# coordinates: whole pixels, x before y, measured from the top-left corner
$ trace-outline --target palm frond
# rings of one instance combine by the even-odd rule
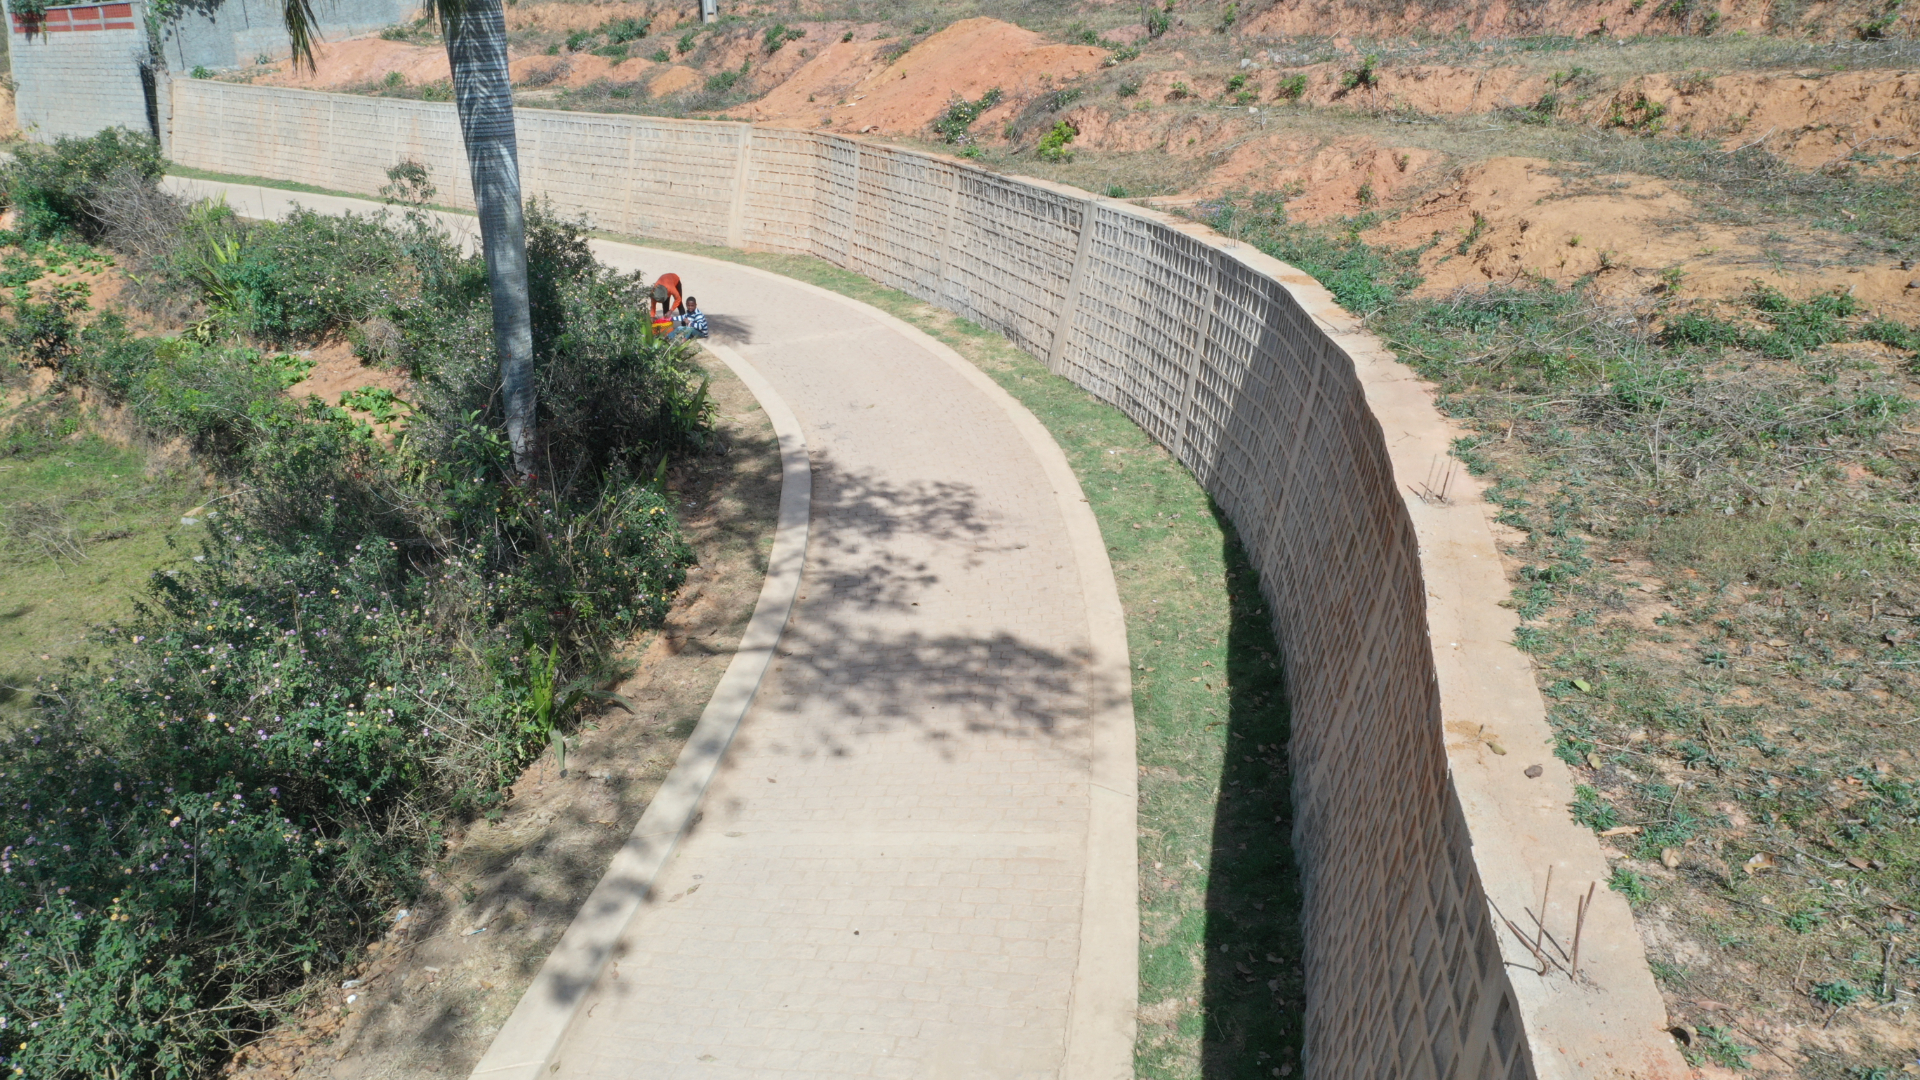
[[[296,68],[303,66],[310,72],[316,69],[313,51],[313,44],[317,37],[317,20],[309,0],[283,0],[282,18],[289,37],[293,63]]]

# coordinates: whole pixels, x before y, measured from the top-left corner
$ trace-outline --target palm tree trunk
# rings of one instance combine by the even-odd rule
[[[443,3],[439,4],[452,76],[456,106],[469,164],[490,288],[495,342],[500,366],[506,425],[516,468],[523,479],[533,476],[538,455],[524,214],[501,0],[467,0],[463,3]]]

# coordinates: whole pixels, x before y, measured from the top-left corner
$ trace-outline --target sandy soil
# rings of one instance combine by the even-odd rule
[[[669,486],[683,503],[683,528],[699,559],[662,629],[642,636],[630,647],[635,672],[616,689],[638,706],[637,716],[612,708],[581,730],[562,779],[550,752],[524,770],[499,822],[477,821],[452,838],[448,854],[427,877],[428,894],[394,917],[390,931],[328,982],[316,984],[293,1019],[244,1051],[227,1071],[250,1080],[384,1080],[401,1077],[466,1076],[664,778],[728,663],[758,595],[780,495],[778,442],[757,402],[723,365],[707,360],[725,449],[676,469]]]
[[[1419,32],[1447,35],[1463,33],[1472,38],[1539,35],[1608,36],[1618,37],[1680,32],[1700,32],[1709,13],[1718,14],[1713,27],[1717,33],[1767,33],[1778,8],[1769,0],[1722,0],[1690,5],[1686,14],[1672,15],[1669,5],[1628,0],[1486,0],[1470,5],[1443,3],[1379,4],[1366,0],[1284,0],[1245,19],[1241,32],[1256,36],[1287,36],[1337,33],[1358,36],[1399,36]],[[1880,13],[1880,5],[1858,0],[1832,0],[1801,5],[1791,24],[1810,37],[1848,36],[1853,25]],[[1909,10],[1893,33],[1912,37],[1920,24]]]
[[[1798,297],[1836,289],[1850,292],[1869,307],[1910,322],[1920,317],[1920,289],[1907,288],[1916,275],[1891,260],[1879,266],[1819,266],[1819,238],[1803,235],[1796,241],[1768,242],[1762,229],[1715,224],[1666,180],[1628,175],[1608,176],[1604,185],[1559,174],[1550,161],[1499,157],[1459,171],[1452,180],[1413,204],[1398,218],[1363,235],[1368,241],[1403,248],[1441,238],[1422,258],[1423,295],[1443,294],[1458,288],[1537,277],[1564,283],[1592,273],[1603,291],[1615,295],[1643,295],[1664,289],[1660,273],[1676,267],[1684,274],[1681,295],[1697,297],[1736,296],[1758,280]],[[1457,249],[1473,233],[1465,254]]]
[[[1025,103],[1100,67],[1109,53],[1091,46],[1051,44],[1039,34],[988,17],[959,21],[931,35],[890,63],[884,61],[886,46],[878,42],[830,43],[786,81],[744,112],[755,120],[795,122],[840,131],[905,135],[922,134],[956,97],[976,100],[996,86],[1004,95],[1003,102],[976,121],[976,131],[993,133]]]

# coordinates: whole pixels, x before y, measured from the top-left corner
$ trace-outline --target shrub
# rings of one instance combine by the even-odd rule
[[[1077,136],[1077,129],[1069,122],[1063,120],[1056,123],[1050,131],[1040,139],[1035,148],[1035,156],[1040,160],[1054,162],[1070,162],[1073,156],[1068,147]]]
[[[797,28],[789,28],[785,24],[777,23],[766,29],[762,43],[764,51],[769,55],[778,52],[787,42],[803,39],[806,35],[804,30]]]
[[[1296,74],[1280,80],[1277,86],[1276,95],[1280,100],[1298,100],[1303,97],[1307,86],[1307,77],[1303,74]]]
[[[1372,54],[1365,56],[1359,66],[1342,73],[1340,86],[1344,92],[1362,88],[1371,89],[1379,84],[1378,70],[1379,56]]]
[[[623,44],[648,37],[652,20],[628,17],[609,21],[603,24],[597,32],[606,37],[610,44]]]
[[[970,127],[982,115],[993,108],[1002,98],[1002,91],[997,87],[989,88],[978,100],[970,102],[957,96],[952,100],[932,125],[933,131],[949,145],[971,141]]]
[[[127,175],[152,185],[164,172],[166,164],[155,138],[121,128],[110,128],[86,138],[61,137],[51,146],[25,142],[15,149],[13,159],[0,172],[7,198],[18,214],[18,231],[31,238],[42,239],[74,234],[89,240],[101,239],[107,226],[100,216],[99,198],[104,187],[123,184]]]
[[[238,245],[232,259],[222,262],[207,256],[201,265],[231,296],[217,300],[238,330],[276,345],[309,343],[367,318],[385,298],[403,258],[400,239],[375,217],[350,214],[334,216],[301,209],[281,220],[232,229]],[[209,225],[200,243],[186,250],[203,252],[222,235],[221,226]]]
[[[332,303],[333,316],[285,316],[274,326],[308,328],[369,308],[421,374],[419,400],[391,448],[336,407],[289,401],[281,391],[299,371],[284,358],[212,340],[140,338],[106,315],[82,330],[46,311],[43,329],[10,331],[47,344],[48,366],[120,403],[152,433],[185,436],[233,483],[196,562],[155,576],[145,604],[37,691],[31,724],[0,733],[0,799],[18,809],[0,818],[0,989],[10,1033],[1,1064],[33,1078],[202,1077],[245,1034],[272,1020],[273,1001],[346,953],[417,889],[416,873],[436,853],[436,822],[497,806],[499,788],[541,747],[555,711],[538,703],[535,685],[593,672],[600,649],[662,616],[689,557],[666,501],[635,476],[675,446],[699,445],[712,410],[681,346],[648,333],[638,275],[617,275],[592,262],[581,230],[536,206],[527,229],[549,483],[517,484],[500,426],[483,264],[413,210],[395,227],[364,218],[311,216],[243,229],[218,207],[201,206],[184,227],[209,231],[219,275],[178,277],[207,303],[250,313]],[[368,279],[334,289],[318,258]]]
[[[749,74],[749,61],[744,60],[738,70],[724,70],[708,78],[703,86],[707,94],[718,95],[728,93]]]

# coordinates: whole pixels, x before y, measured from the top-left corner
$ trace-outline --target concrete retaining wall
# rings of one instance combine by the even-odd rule
[[[7,18],[12,77],[16,85],[16,111],[18,127],[31,138],[45,142],[62,135],[88,135],[107,127],[120,126],[136,132],[150,132],[149,104],[141,64],[147,53],[143,3],[127,2],[50,7],[36,24],[10,14]]]
[[[1534,912],[1563,947],[1575,934],[1575,899],[1608,874],[1594,837],[1568,820],[1571,781],[1549,752],[1550,736],[1526,660],[1510,644],[1514,616],[1497,606],[1508,590],[1477,489],[1457,476],[1447,498],[1416,493],[1446,469],[1453,431],[1433,408],[1430,393],[1300,272],[1190,223],[1061,186],[989,173],[957,161],[835,136],[732,124],[521,110],[518,118],[524,188],[613,232],[813,254],[996,329],[1087,390],[1125,411],[1187,465],[1229,514],[1258,569],[1286,664],[1292,703],[1296,846],[1306,891],[1307,1071],[1310,1077],[1496,1078],[1684,1075],[1625,903],[1601,884],[1585,920],[1578,979],[1539,959],[1504,920],[1535,934]],[[184,165],[373,194],[403,158],[427,164],[444,202],[471,204],[466,168],[451,106],[198,82],[175,82],[171,154]]]
[[[263,54],[277,59],[289,55],[290,49],[279,0],[225,0],[216,6],[183,5],[162,32],[160,51],[169,70],[184,74],[199,66],[217,69],[244,66]],[[420,11],[418,0],[321,0],[313,5],[320,39],[336,40],[381,29],[389,25],[411,21]]]

